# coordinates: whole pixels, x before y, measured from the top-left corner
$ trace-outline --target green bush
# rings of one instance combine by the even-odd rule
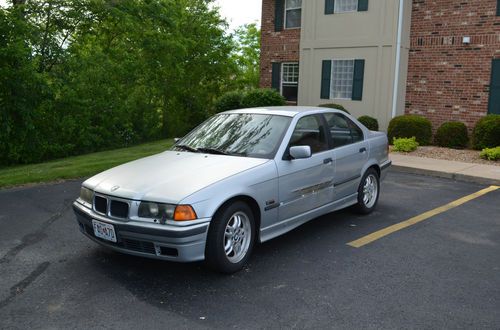
[[[366,115],[358,118],[359,123],[360,122],[366,127],[370,130],[374,131],[378,131],[379,129],[379,124],[377,120],[377,119],[374,118]]]
[[[483,149],[480,155],[481,158],[489,160],[494,161],[500,160],[500,145],[499,147],[491,148],[487,148]]]
[[[242,108],[249,108],[271,106],[280,106],[285,105],[285,99],[280,93],[273,89],[253,89],[246,93],[243,97],[241,104]]]
[[[473,147],[478,150],[486,148],[492,148],[500,146],[500,115],[496,115],[492,114],[484,117],[478,121],[473,131]]]
[[[421,145],[429,145],[431,141],[432,135],[432,126],[431,122],[427,119],[423,117],[414,115],[406,115],[402,116],[396,117],[390,121],[388,129],[388,135],[389,141],[393,141],[394,138],[408,138],[415,137],[417,142]]]
[[[461,149],[467,147],[469,141],[467,128],[465,124],[461,122],[446,122],[441,125],[438,129],[435,135],[435,144],[442,147]]]
[[[416,139],[417,138],[414,137],[410,138],[394,138],[393,141],[394,146],[393,150],[399,152],[410,152],[414,151],[418,148],[419,144],[416,140]]]
[[[350,114],[350,112],[344,108],[345,107],[339,104],[321,104],[317,106],[319,107],[328,108],[340,110],[345,112],[349,114]]]
[[[242,100],[245,94],[241,91],[231,91],[224,94],[217,99],[215,103],[215,109],[217,113],[241,108]]]

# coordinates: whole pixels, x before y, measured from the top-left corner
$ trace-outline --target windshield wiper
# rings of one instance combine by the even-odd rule
[[[201,147],[197,149],[198,151],[206,153],[215,154],[224,155],[228,155],[228,153],[224,151],[218,149],[212,148],[205,148]]]
[[[199,152],[198,149],[191,147],[187,145],[175,145],[174,148],[176,148],[187,151],[192,152]]]

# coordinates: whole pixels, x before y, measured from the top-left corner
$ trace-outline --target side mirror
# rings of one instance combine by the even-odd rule
[[[295,159],[303,159],[310,158],[312,154],[312,152],[310,146],[292,146],[294,147],[290,147],[289,153],[292,158]]]
[[[180,141],[182,139],[180,138],[174,138],[174,142],[176,143]]]

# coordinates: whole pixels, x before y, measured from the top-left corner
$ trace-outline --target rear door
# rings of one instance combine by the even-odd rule
[[[335,200],[343,198],[357,192],[361,176],[361,171],[368,158],[368,151],[369,143],[365,141],[362,129],[346,116],[339,113],[326,113],[324,116],[328,126],[328,130],[330,134],[333,151],[332,155],[335,161],[334,186],[334,196]]]
[[[292,136],[289,141],[287,151],[281,160],[277,162],[279,178],[279,194],[280,200],[279,217],[280,221],[291,218],[329,203],[333,201],[333,182],[334,164],[330,154],[327,136],[327,129],[320,115],[308,115],[299,119],[294,129]],[[312,151],[312,157],[305,159],[291,159],[288,153],[290,146],[303,146],[305,145],[310,146]]]

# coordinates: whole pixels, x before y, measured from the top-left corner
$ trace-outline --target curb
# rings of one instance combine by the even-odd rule
[[[457,173],[445,172],[434,170],[423,169],[405,166],[397,165],[393,164],[390,168],[398,172],[429,176],[436,177],[445,178],[454,180],[459,181],[468,182],[487,185],[500,185],[500,180],[482,177],[468,175]]]

